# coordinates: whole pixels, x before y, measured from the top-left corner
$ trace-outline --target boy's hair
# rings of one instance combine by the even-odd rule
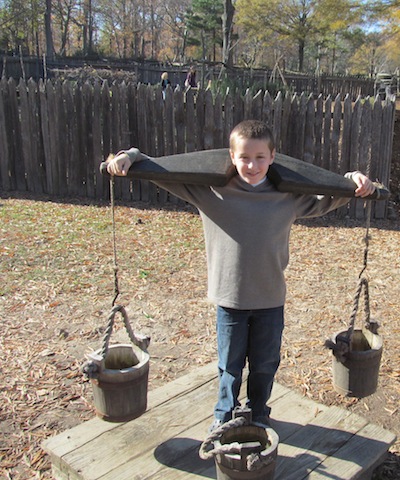
[[[273,134],[269,127],[263,122],[258,120],[245,120],[236,125],[231,132],[229,140],[230,149],[234,150],[236,138],[239,137],[247,139],[257,139],[266,140],[268,143],[271,151],[275,149],[275,142]]]

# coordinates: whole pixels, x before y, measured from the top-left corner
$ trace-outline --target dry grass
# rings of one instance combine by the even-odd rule
[[[50,478],[50,463],[39,446],[44,439],[93,416],[90,387],[79,371],[85,353],[100,346],[114,292],[112,235],[109,206],[63,203],[10,197],[2,199],[0,212],[1,260],[0,266],[1,350],[0,369],[3,380],[0,388],[1,404],[0,430],[2,435],[0,476],[16,479]],[[330,372],[330,353],[323,348],[324,339],[348,325],[359,272],[362,266],[364,225],[326,218],[294,225],[291,243],[291,264],[287,271],[288,293],[282,363],[277,380],[318,401],[342,406],[358,413],[400,435],[400,415],[399,300],[400,233],[397,223],[381,222],[372,225],[368,272],[372,315],[382,324],[380,332],[385,338],[378,393],[362,400],[344,399],[333,391]],[[148,210],[136,207],[117,207],[116,212],[120,296],[118,302],[125,305],[134,329],[152,336],[150,390],[216,358],[214,323],[214,307],[206,301],[206,268],[201,222],[193,211]],[[400,478],[399,455],[400,447],[398,443],[393,449],[393,454],[379,472],[380,478]],[[122,326],[117,325],[116,338],[126,338]]]

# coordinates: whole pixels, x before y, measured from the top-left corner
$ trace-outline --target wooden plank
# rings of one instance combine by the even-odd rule
[[[136,474],[135,478],[156,478],[162,480],[184,478],[192,479],[201,478],[204,470],[210,469],[215,472],[214,460],[206,461],[200,459],[198,452],[201,445],[207,435],[207,429],[211,422],[211,417],[209,416],[204,418],[192,427],[173,436],[166,435],[166,438],[152,444],[150,448],[144,449],[141,455],[130,459],[124,464],[119,465],[114,469],[98,478],[102,480],[112,480],[118,478],[118,480],[132,480],[132,473]]]
[[[195,108],[194,93],[192,89],[189,89],[185,95],[185,112],[186,134],[186,151],[191,152],[195,150],[196,146],[196,140],[195,117]]]
[[[155,101],[155,93],[156,93],[154,89],[147,89],[146,92],[147,99],[146,100],[146,120],[148,123],[146,130],[148,135],[147,143],[149,148],[150,155],[155,155],[157,146],[156,126],[155,107],[154,105]],[[155,205],[159,203],[158,196],[158,189],[155,185],[150,183],[148,186],[148,198],[151,204]]]
[[[214,148],[222,148],[226,146],[224,143],[223,115],[222,99],[220,93],[217,93],[214,100]]]
[[[20,191],[27,191],[28,189],[24,168],[22,168],[23,150],[19,104],[18,100],[19,96],[16,83],[13,79],[8,79],[8,89],[5,101],[6,112],[5,110],[6,119],[11,119],[11,121],[7,123],[8,127],[7,130],[9,150],[9,170],[11,173],[12,178],[11,183],[12,188],[17,189]]]
[[[391,155],[391,147],[393,140],[393,134],[395,114],[394,105],[386,103],[384,106],[382,114],[381,133],[380,160],[378,166],[378,176],[381,182],[389,182],[390,175]],[[376,218],[384,218],[386,214],[387,202],[383,203],[375,205],[375,212]]]
[[[66,80],[63,84],[57,80],[54,84],[54,95],[57,102],[59,118],[58,119],[56,140],[58,148],[58,169],[60,177],[59,180],[59,194],[65,197],[68,193],[68,183],[67,168],[70,146],[69,131],[67,121],[67,113],[65,103],[65,88]],[[64,144],[64,149],[59,147]]]
[[[165,123],[164,112],[164,103],[161,85],[158,85],[154,92],[153,107],[153,117],[155,121],[154,133],[155,135],[155,150],[154,154],[157,156],[161,156],[165,154],[164,143],[164,127]],[[133,144],[129,143],[130,147]]]
[[[79,178],[79,170],[76,169],[77,165],[76,160],[78,156],[77,133],[76,116],[74,102],[75,101],[71,83],[65,81],[63,84],[63,96],[65,112],[65,123],[62,127],[60,124],[60,128],[65,128],[65,135],[66,165],[66,178],[68,189],[68,194],[74,196],[79,194],[78,186]],[[60,134],[60,142],[62,141],[62,137]]]
[[[260,90],[253,96],[252,100],[251,111],[251,118],[256,119],[261,119],[262,115],[262,111],[263,95],[262,90]]]
[[[328,458],[307,477],[310,480],[319,480],[326,479],[326,471],[335,472],[337,478],[357,479],[368,478],[362,473],[367,471],[369,476],[371,469],[377,466],[384,460],[387,451],[390,446],[394,444],[396,437],[393,433],[376,425],[368,424],[360,430],[333,455]]]
[[[332,116],[331,112],[332,106],[332,100],[330,95],[325,102],[324,122],[323,133],[323,148],[322,167],[328,170],[330,165],[331,145],[331,126]]]
[[[164,441],[160,436],[160,427],[153,433],[148,419],[143,421],[147,429],[147,434],[150,444],[140,444],[141,451],[128,460],[124,456],[124,461],[115,468],[98,477],[85,476],[84,478],[100,478],[104,480],[111,480],[117,478],[121,480],[132,478],[132,472],[145,472],[145,476],[141,477],[139,473],[135,478],[157,478],[161,479],[200,478],[204,475],[204,471],[215,471],[214,462],[205,462],[199,459],[198,452],[200,445],[207,435],[207,429],[211,421],[211,413],[210,402],[216,394],[217,388],[216,377],[207,389],[203,416],[200,408],[196,407],[196,424],[187,430],[174,436],[167,432]],[[290,404],[291,419],[295,415],[305,422],[315,417],[315,403],[304,398],[284,387],[276,384],[271,399],[271,403],[275,415],[278,411],[283,418],[287,419],[288,408]],[[131,433],[133,437],[143,438],[137,419],[131,426]],[[294,429],[285,428],[285,422],[277,424],[281,438]],[[215,363],[204,369],[202,375],[210,369],[213,374],[217,368]],[[199,388],[192,390],[198,401],[202,400]],[[241,398],[244,398],[245,385],[243,385]],[[275,407],[278,401],[282,403],[279,409]],[[177,405],[170,408],[174,411],[179,409]],[[160,410],[158,410],[156,418],[160,419]],[[190,398],[182,400],[186,403],[190,402]],[[172,424],[174,428],[178,423],[174,420]],[[166,416],[170,419],[175,413]],[[102,440],[110,445],[103,436]],[[96,472],[99,464],[96,460]],[[164,470],[166,465],[169,470]],[[282,398],[288,400],[282,402]],[[212,395],[209,394],[211,388]],[[163,395],[167,394],[164,390]]]
[[[35,173],[32,159],[34,158],[32,154],[31,135],[30,118],[28,94],[27,85],[21,77],[18,87],[20,102],[21,132],[23,163],[25,168],[27,187],[28,191],[33,192],[35,191]]]
[[[27,82],[28,92],[28,101],[29,119],[30,133],[31,157],[30,161],[33,177],[34,193],[44,193],[46,186],[45,170],[43,162],[43,151],[41,135],[41,130],[39,124],[39,99],[38,84],[31,78]]]
[[[55,188],[53,184],[54,175],[52,159],[53,157],[51,149],[51,140],[49,120],[49,112],[50,110],[47,105],[49,96],[46,93],[46,85],[40,78],[39,85],[40,118],[40,126],[42,134],[43,149],[44,163],[46,175],[46,187],[45,189],[46,193],[53,194],[55,193]]]
[[[277,150],[285,154],[289,154],[290,148],[289,128],[290,124],[290,118],[291,104],[292,104],[291,100],[291,96],[288,91],[285,96],[283,101],[282,122],[281,134],[280,139],[276,138],[275,137]]]
[[[263,101],[262,115],[261,120],[268,125],[271,130],[273,129],[273,104],[271,96],[269,92],[265,90]]]
[[[233,100],[234,110],[234,120],[233,127],[237,125],[239,123],[244,119],[244,101],[240,92],[238,90],[232,95],[234,96]]]
[[[45,90],[42,95],[46,99],[44,108],[47,108],[48,133],[49,137],[48,142],[49,149],[48,154],[50,157],[46,159],[46,167],[50,168],[50,171],[46,174],[51,176],[51,186],[53,194],[60,194],[60,183],[61,179],[60,170],[60,151],[58,142],[59,124],[60,117],[59,112],[59,105],[58,100],[55,94],[56,92],[55,87],[49,79],[45,85]]]
[[[125,424],[113,424],[94,419],[48,440],[43,445],[51,456],[55,478],[59,479],[100,480],[126,480],[137,479],[168,480],[216,478],[215,462],[199,460],[198,452],[200,445],[207,435],[207,429],[212,417],[212,409],[217,393],[217,365],[215,361],[151,392],[148,411],[141,417]],[[393,434],[373,425],[355,414],[339,408],[320,405],[276,383],[271,395],[272,419],[273,426],[280,438],[275,480],[293,480],[327,478],[344,479],[359,478],[381,459],[395,438]],[[246,387],[243,383],[240,398],[244,399]],[[353,477],[348,472],[355,472]]]
[[[253,119],[252,108],[252,94],[249,88],[248,87],[245,93],[243,102],[244,104],[244,113],[243,120]]]
[[[144,156],[138,161],[133,163],[127,173],[127,178],[138,178],[150,180],[156,182],[169,181],[193,184],[201,184],[219,186],[224,186],[235,173],[229,155],[228,149],[218,149],[167,156],[160,158],[152,158]],[[350,179],[297,159],[278,153],[268,171],[267,175],[278,191],[306,194],[319,194],[334,195],[344,197],[354,197],[355,183]],[[377,186],[377,190],[366,198],[371,199],[378,198],[385,199],[390,193],[385,189]],[[105,163],[100,166],[102,171],[107,176],[107,164]]]
[[[184,100],[184,93],[180,90],[176,89],[174,93],[174,121],[175,127],[176,149],[176,153],[184,153],[186,149],[185,142],[185,133],[186,127],[185,123]]]
[[[155,88],[152,107],[152,111],[155,127],[153,128],[154,138],[154,152],[155,156],[164,155],[165,150],[164,131],[165,122],[164,101],[163,92],[160,84]],[[157,202],[162,205],[166,204],[168,199],[168,195],[167,191],[163,189],[159,189],[158,193]],[[169,90],[171,88],[168,84]]]
[[[305,133],[306,124],[307,104],[307,97],[304,91],[300,96],[299,105],[299,117],[297,123],[296,133],[297,133],[296,137],[297,141],[297,151],[295,156],[300,159],[304,160]]]
[[[317,416],[314,420],[299,430],[293,435],[284,440],[279,446],[279,456],[277,460],[276,471],[276,476],[288,480],[298,480],[302,478],[306,478],[308,474],[324,462],[327,457],[334,454],[341,447],[357,432],[367,424],[366,420],[351,414],[345,410],[336,407],[332,407]],[[286,460],[289,458],[296,459],[295,463]]]
[[[111,86],[110,91],[111,95],[110,100],[110,116],[111,128],[110,132],[111,146],[111,152],[117,152],[125,148],[122,144],[121,137],[121,129],[120,100],[120,96],[121,92],[118,84],[114,81]],[[120,199],[123,198],[123,189],[122,182],[120,178],[116,178],[114,182],[114,194],[116,199]],[[129,182],[124,182],[128,183],[129,186]]]
[[[324,104],[322,95],[320,94],[317,99],[316,103],[315,124],[315,144],[314,149],[315,153],[314,158],[314,164],[322,167],[322,137],[323,115],[323,106]]]
[[[308,99],[305,107],[306,111],[305,118],[304,141],[304,151],[303,160],[308,163],[313,163],[315,155],[314,148],[315,142],[314,135],[315,115],[315,111],[314,100],[311,94]]]
[[[103,160],[102,155],[102,134],[101,119],[102,115],[101,104],[101,87],[100,82],[96,81],[93,88],[93,116],[92,133],[93,155],[93,161],[94,173],[93,171],[95,186],[94,197],[97,199],[103,199],[104,181],[100,172],[100,164]]]
[[[88,442],[92,439],[103,433],[119,427],[118,426],[122,424],[103,421],[96,417],[86,422],[47,440],[43,444],[46,451],[50,450],[60,457]],[[183,396],[186,392],[194,390],[205,383],[210,382],[217,378],[217,367],[216,363],[209,363],[202,367],[198,368],[189,374],[179,378],[149,393],[148,404],[147,410],[151,410],[168,401],[175,396]]]
[[[298,147],[297,134],[298,132],[297,119],[299,115],[299,106],[298,99],[297,95],[292,96],[290,115],[289,119],[288,142],[288,150],[292,156],[297,155]]]
[[[121,149],[125,149],[131,147],[130,140],[129,122],[128,103],[128,89],[124,80],[119,86],[120,91],[119,102],[120,135]],[[124,200],[131,201],[131,182],[122,182],[121,187],[121,198]],[[153,124],[156,124],[155,120]]]
[[[93,136],[94,116],[98,116],[98,112],[95,112],[93,108],[93,95],[94,91],[93,86],[89,82],[85,82],[82,87],[82,122],[83,128],[81,134],[81,141],[84,155],[81,159],[86,165],[85,179],[86,195],[90,198],[95,198],[95,164],[94,151]]]
[[[331,150],[331,155],[330,170],[336,173],[340,173],[340,168],[339,147],[341,127],[342,109],[341,98],[339,94],[335,99],[332,123]]]
[[[283,101],[281,92],[278,92],[274,102],[273,131],[274,138],[278,140],[277,141],[279,146],[279,141],[281,137],[281,132],[283,127],[282,124],[282,105]],[[288,141],[290,138],[290,131],[288,131]],[[291,123],[289,120],[288,124],[288,128],[290,127]],[[288,151],[289,152],[291,151],[289,146]]]
[[[350,141],[351,133],[351,122],[352,110],[351,99],[349,95],[346,95],[344,102],[343,109],[343,124],[342,137],[341,160],[341,169],[339,173],[343,175],[350,170],[350,157],[351,139]]]
[[[9,164],[9,154],[8,141],[6,127],[6,109],[4,100],[5,94],[7,90],[7,84],[4,78],[0,83],[0,186],[3,191],[7,191],[11,190],[11,180]]]
[[[77,195],[84,197],[87,195],[86,185],[87,181],[87,170],[86,166],[87,162],[87,126],[85,119],[85,101],[83,89],[81,85],[77,85],[74,89],[74,93],[75,111],[70,113],[74,116],[73,131],[73,136],[76,147],[75,154],[70,158],[71,162],[71,170],[73,169],[75,173],[74,177],[75,179],[74,191],[76,191]]]
[[[214,149],[214,107],[212,94],[210,90],[205,92],[204,115],[204,131],[203,129],[204,146],[205,150]]]
[[[273,389],[272,395],[269,404],[271,408],[271,426],[278,434],[281,442],[283,442],[323,412],[327,411],[329,407],[327,407],[321,404],[317,404],[309,399],[285,388],[275,383]]]
[[[129,146],[136,145],[138,144],[139,131],[138,122],[137,107],[138,109],[137,101],[137,85],[130,83],[128,87],[128,93],[127,104],[129,119],[129,130],[130,134],[129,141]],[[134,180],[131,182],[132,194],[132,199],[138,202],[141,198],[141,184],[140,180]]]
[[[229,90],[228,89],[225,97],[224,110],[224,133],[223,131],[224,139],[224,147],[229,147],[229,140],[230,134],[234,126],[234,107],[232,95],[229,94]]]
[[[351,141],[350,146],[350,165],[349,170],[354,171],[359,169],[359,148],[360,134],[361,112],[361,99],[357,97],[353,110],[351,120],[351,124],[350,128],[351,130],[350,137]],[[358,204],[363,203],[363,201],[359,199],[354,199],[350,204],[349,209],[351,218],[355,218],[358,207]]]
[[[208,387],[204,385],[181,396],[174,398],[174,401],[161,404],[157,409],[157,414],[152,416],[150,410],[135,420],[133,426],[128,422],[111,431],[105,432],[80,448],[63,456],[62,461],[68,464],[73,471],[79,471],[85,479],[90,480],[100,478],[110,472],[117,466],[133,460],[137,461],[150,450],[154,450],[159,443],[184,432],[188,428],[198,423],[199,419],[210,417],[209,392],[209,388],[215,391],[216,381],[213,386]],[[134,443],[135,448],[131,448]]]
[[[164,104],[165,110],[165,152],[168,156],[174,153],[174,116],[173,99],[174,97],[172,89],[168,88],[166,91],[166,95]],[[142,91],[142,87],[140,90],[138,88],[138,125],[142,125],[140,123],[139,108],[141,105],[140,99]],[[141,133],[138,130],[138,136],[140,137]]]

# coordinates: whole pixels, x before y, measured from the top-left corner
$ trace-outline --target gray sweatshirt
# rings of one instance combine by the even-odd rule
[[[321,216],[334,209],[347,203],[350,199],[278,192],[268,179],[262,184],[255,187],[245,182],[236,174],[225,187],[215,187],[199,185],[189,185],[166,182],[154,182],[158,185],[198,208],[203,222],[207,258],[208,276],[208,297],[214,303],[224,307],[245,310],[271,308],[284,305],[286,292],[284,272],[289,260],[289,238],[291,227],[295,220],[301,218]]]

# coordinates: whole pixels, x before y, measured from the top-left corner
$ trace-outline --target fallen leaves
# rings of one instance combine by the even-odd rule
[[[50,463],[40,446],[44,439],[94,416],[91,386],[81,375],[80,368],[85,353],[98,349],[101,345],[113,296],[113,258],[109,207],[12,199],[4,199],[0,219],[0,231],[3,241],[0,250],[0,274],[5,280],[0,292],[1,357],[0,370],[3,380],[0,389],[0,404],[5,406],[0,415],[0,429],[4,438],[0,451],[0,477],[23,480],[34,478],[51,479]],[[381,324],[384,346],[379,393],[362,401],[342,398],[333,390],[331,375],[331,353],[323,347],[324,340],[333,333],[347,328],[359,271],[362,265],[364,227],[362,223],[321,219],[295,225],[291,237],[291,260],[287,273],[288,292],[281,366],[276,380],[326,405],[335,404],[394,426],[400,431],[400,357],[399,285],[400,233],[389,223],[372,227],[368,270],[372,313]],[[200,217],[192,211],[142,209],[138,208],[117,207],[116,214],[119,287],[121,292],[117,303],[125,305],[134,330],[151,335],[149,391],[189,371],[216,359],[215,328],[215,309],[206,299],[206,265]],[[121,321],[116,321],[111,340],[125,343],[129,340]]]

